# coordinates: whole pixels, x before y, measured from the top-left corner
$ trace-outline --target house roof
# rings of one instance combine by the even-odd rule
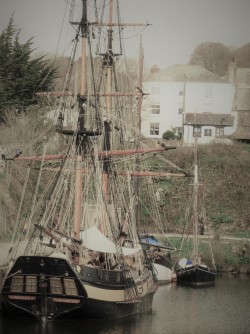
[[[233,126],[234,122],[234,117],[228,114],[224,114],[204,113],[187,113],[185,117],[185,121],[184,123],[185,125],[189,124],[196,125],[204,125],[223,126]]]
[[[170,67],[152,72],[149,77],[146,81],[179,82],[184,82],[184,77],[186,74],[186,82],[203,82],[224,83],[228,83],[228,79],[222,78],[207,70],[203,67],[199,65],[185,65],[177,64]]]
[[[238,114],[238,124],[237,129],[230,137],[241,140],[246,140],[250,139],[250,112],[244,111],[239,111]]]

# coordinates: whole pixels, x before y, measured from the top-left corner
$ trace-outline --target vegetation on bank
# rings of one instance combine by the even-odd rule
[[[205,218],[205,231],[212,231],[218,234],[233,233],[237,235],[243,234],[250,231],[250,166],[250,145],[238,143],[230,145],[221,144],[203,145],[199,145],[198,153],[198,157],[200,188],[202,195],[200,199],[201,209]],[[177,149],[165,152],[165,157],[190,175],[190,177],[178,178],[159,178],[154,180],[155,184],[155,188],[161,188],[161,204],[164,209],[164,219],[166,226],[166,231],[182,233],[185,222],[184,217],[185,217],[187,208],[191,206],[192,176],[193,172],[194,154],[192,147],[177,147]],[[152,162],[152,169],[156,170],[160,170],[164,167],[165,162],[155,158]]]
[[[213,260],[215,265],[218,272],[228,272],[237,273],[250,274],[250,239],[244,239],[239,240],[231,239],[219,239],[216,234],[215,237],[211,239],[204,238],[200,240],[199,246],[199,250],[201,258],[207,265],[213,267]],[[172,257],[175,262],[182,258],[189,258],[192,251],[192,239],[188,238],[189,239],[184,238],[183,245],[181,237],[172,237],[164,241],[167,245],[170,243],[180,250],[173,253]]]

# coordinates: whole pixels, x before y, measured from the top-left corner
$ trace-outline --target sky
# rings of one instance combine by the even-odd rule
[[[141,38],[144,51],[144,60],[145,66],[150,67],[156,65],[162,69],[177,64],[188,64],[191,55],[198,44],[205,42],[212,42],[221,43],[227,46],[240,47],[250,42],[250,0],[120,0],[121,17],[124,22],[150,23],[149,27],[125,28],[124,32],[126,56],[132,58],[138,59],[140,38]],[[65,54],[66,46],[74,32],[68,23],[69,16],[68,12],[70,0],[0,0],[0,33],[5,29],[13,12],[14,14],[14,24],[21,29],[20,41],[25,42],[33,36],[33,46],[41,53],[58,54]]]

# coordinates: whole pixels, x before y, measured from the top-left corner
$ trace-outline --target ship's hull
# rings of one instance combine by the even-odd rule
[[[157,274],[157,277],[159,284],[164,284],[169,283],[171,282],[172,274],[172,268],[173,266],[172,261],[168,253],[162,253],[164,254],[156,253],[156,256],[154,260],[154,264],[153,264]]]
[[[177,279],[177,283],[185,285],[193,286],[195,287],[210,286],[215,284],[216,272],[206,266],[195,264],[191,265],[189,265],[184,268],[178,268],[176,271]]]
[[[78,266],[74,267],[65,259],[52,257],[30,256],[21,256],[16,261],[4,282],[1,293],[1,298],[2,310],[6,312],[11,316],[29,318],[33,318],[39,320],[95,319],[121,318],[144,312],[151,310],[154,292],[156,292],[157,285],[153,276],[147,275],[139,284],[135,284],[132,277],[122,271],[106,271],[99,268],[93,268],[86,266],[82,267]]]
[[[171,282],[172,274],[172,270],[165,266],[161,264],[154,263],[154,267],[156,271],[157,277],[159,284],[166,284]]]

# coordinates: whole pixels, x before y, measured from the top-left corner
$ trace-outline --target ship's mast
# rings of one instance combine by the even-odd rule
[[[80,239],[81,214],[82,188],[82,170],[83,148],[83,136],[85,129],[85,122],[86,104],[87,82],[87,43],[88,31],[87,8],[87,0],[82,0],[82,15],[80,23],[81,39],[81,64],[80,87],[80,93],[78,94],[79,112],[77,140],[77,148],[76,146],[77,154],[76,160],[75,185],[75,204],[74,227],[74,234],[75,238]]]
[[[199,188],[198,179],[198,175],[197,148],[197,136],[195,137],[194,154],[194,192],[193,197],[194,195],[193,202],[193,211],[194,231],[194,258],[197,262],[198,258],[198,186]]]
[[[112,101],[112,95],[111,97],[112,89],[112,74],[114,62],[113,48],[112,44],[113,32],[112,24],[113,26],[113,0],[109,0],[109,10],[108,31],[108,35],[107,48],[106,52],[103,57],[103,65],[106,70],[106,87],[105,94],[106,100],[105,98],[106,104],[106,118],[104,121],[104,134],[105,132],[104,138],[103,151],[110,151],[111,147],[110,139],[111,129],[109,121],[110,117]],[[109,191],[108,188],[109,168],[110,158],[104,158],[103,169],[103,175],[104,195],[107,200],[108,198],[108,193]]]

